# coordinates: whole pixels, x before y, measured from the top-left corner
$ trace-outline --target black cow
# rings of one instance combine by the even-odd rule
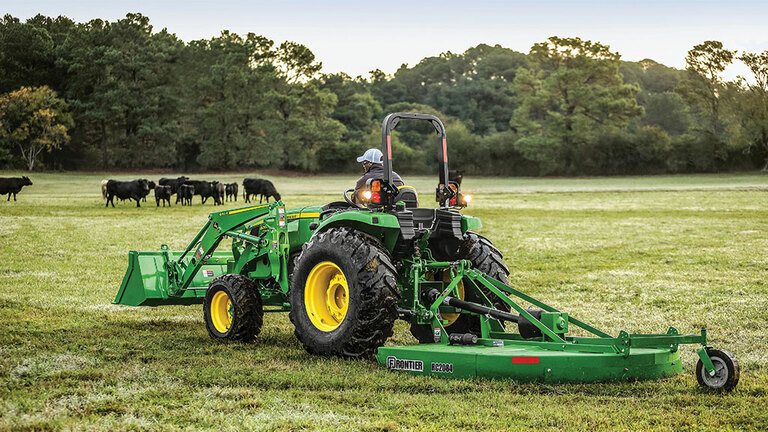
[[[162,201],[164,208],[167,201],[169,208],[171,205],[170,201],[171,193],[171,186],[167,185],[156,185],[154,188],[154,192],[156,201],[156,205],[159,206],[159,202]]]
[[[245,178],[243,182],[245,202],[250,202],[250,196],[254,194],[254,200],[256,196],[260,196],[260,204],[265,197],[268,203],[271,196],[276,202],[282,198],[274,186],[271,181],[265,179],[249,178]]]
[[[27,176],[23,176],[19,178],[0,178],[0,195],[4,194],[8,194],[8,200],[9,202],[12,194],[15,202],[16,200],[16,196],[21,190],[23,186],[29,186],[33,184]]]
[[[161,185],[166,185],[171,186],[171,195],[177,194],[180,188],[189,178],[185,176],[181,176],[175,179],[167,178],[160,178],[158,183]]]
[[[194,195],[200,195],[202,203],[204,205],[208,198],[214,197],[214,204],[217,204],[219,202],[215,196],[217,193],[215,186],[213,182],[205,181],[191,180],[187,180],[184,184],[194,186]]]
[[[224,200],[225,196],[225,185],[218,181],[214,181],[212,184],[214,188],[214,193],[213,197],[216,205],[223,205]]]
[[[448,174],[449,178],[449,182],[456,182],[460,187],[462,182],[464,174],[464,170],[449,170]]]
[[[234,182],[236,183],[225,184],[226,201],[230,201],[234,199],[234,201],[237,201],[238,191],[239,187],[238,183]]]
[[[107,185],[107,195],[106,208],[111,203],[114,208],[114,198],[116,197],[121,200],[130,199],[134,199],[139,207],[141,199],[149,193],[149,188],[148,181],[144,179],[137,179],[139,180],[127,181],[108,180]]]
[[[156,186],[155,182],[144,179],[142,180],[147,180],[148,185],[148,189],[149,188],[146,195],[144,195],[143,200],[143,202],[146,202],[146,198],[149,193],[150,190],[154,190],[154,189]]]
[[[191,205],[191,200],[195,193],[195,188],[191,185],[181,185],[178,191],[177,198],[177,203],[180,199],[182,206],[187,205]]]

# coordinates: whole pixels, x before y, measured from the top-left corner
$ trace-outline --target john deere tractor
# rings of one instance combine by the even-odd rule
[[[370,180],[364,193],[346,189],[341,200],[324,205],[286,210],[282,201],[214,213],[183,252],[170,251],[164,244],[159,251],[129,253],[129,266],[114,303],[137,306],[202,303],[205,324],[211,338],[246,342],[255,339],[262,328],[264,312],[288,312],[297,338],[309,353],[354,358],[375,358],[390,370],[449,377],[501,377],[524,381],[582,382],[661,378],[682,372],[679,344],[699,344],[696,380],[706,388],[731,390],[739,379],[739,364],[729,352],[708,347],[705,328],[699,334],[682,335],[672,326],[663,334],[630,334],[623,331],[614,337],[508,285],[508,270],[499,251],[489,240],[473,231],[481,227],[481,220],[460,213],[470,200],[449,177],[445,125],[436,117],[428,114],[392,113],[382,123],[383,178]],[[427,121],[435,128],[437,138],[438,180],[434,195],[437,207],[423,207],[414,188],[393,185],[391,133],[401,120]],[[397,319],[407,320],[418,345],[384,346]],[[216,250],[223,239],[231,239],[231,250]]]

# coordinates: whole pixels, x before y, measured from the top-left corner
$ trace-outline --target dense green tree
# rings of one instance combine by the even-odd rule
[[[92,155],[100,154],[101,167],[106,170],[110,165],[110,145],[109,134],[113,118],[117,117],[115,85],[109,72],[117,57],[117,53],[111,46],[110,23],[97,19],[84,24],[78,24],[69,35],[63,45],[60,62],[66,69],[68,83],[65,95],[72,108],[76,126],[73,136],[75,140],[81,143],[84,152]]]
[[[0,21],[0,72],[0,92],[6,92],[17,89],[23,85],[37,86],[46,84],[45,77],[53,65],[53,40],[46,30],[27,23],[23,23],[18,19],[6,14]]]
[[[0,145],[5,148],[5,155],[17,149],[29,171],[32,171],[41,153],[60,148],[69,141],[68,128],[72,126],[71,116],[67,112],[67,105],[62,99],[58,98],[55,92],[46,86],[41,87],[22,87],[18,90],[10,92],[0,96]]]
[[[324,75],[319,81],[319,87],[330,91],[336,95],[338,101],[331,117],[345,125],[346,129],[343,140],[359,140],[378,125],[382,117],[382,107],[368,91],[366,84],[360,78],[353,80],[347,75],[343,73]]]
[[[688,105],[678,93],[665,91],[661,93],[649,93],[644,95],[644,101],[643,105],[645,114],[642,120],[644,124],[657,126],[671,135],[680,135],[687,132],[690,126],[691,120],[690,110]]]
[[[683,77],[683,72],[658,63],[650,59],[645,59],[638,62],[622,62],[620,68],[625,83],[636,84],[646,93],[662,93],[675,91],[680,81]]]
[[[509,129],[509,119],[516,106],[509,87],[518,68],[526,64],[525,55],[503,47],[481,44],[461,54],[446,52],[437,57],[426,58],[412,68],[402,65],[391,79],[378,70],[371,73],[371,91],[375,98],[384,106],[401,102],[416,103],[431,106],[443,113],[456,117],[468,125],[472,133],[481,134],[493,133]]]
[[[322,168],[320,154],[323,149],[333,148],[341,137],[344,126],[330,117],[338,100],[331,91],[320,88],[312,81],[320,67],[309,50],[297,43],[284,43],[275,49],[273,41],[251,33],[244,37],[224,31],[221,36],[208,41],[199,41],[193,44],[196,54],[193,61],[204,64],[206,68],[194,84],[197,109],[194,118],[195,126],[187,128],[200,151],[196,161],[204,168],[249,166],[272,167],[316,171]]]
[[[705,134],[704,139],[715,141],[715,157],[722,160],[727,156],[723,144],[725,138],[723,134],[725,129],[721,116],[721,93],[724,88],[722,74],[726,67],[732,63],[735,52],[724,48],[722,43],[718,41],[705,41],[704,43],[696,45],[689,51],[686,57],[686,68],[688,72],[686,79],[681,84],[679,90],[699,114],[700,125],[697,129],[699,133]]]
[[[153,33],[148,17],[139,14],[128,14],[125,19],[117,20],[110,28],[112,49],[116,55],[110,71],[110,79],[115,84],[111,90],[112,108],[118,114],[114,119],[116,147],[115,158],[121,166],[138,167],[143,165],[158,166],[172,166],[175,161],[175,140],[177,136],[179,98],[173,88],[173,67],[182,44],[175,36],[168,34],[165,30]]]
[[[66,99],[74,118],[70,145],[37,155],[44,165],[57,168],[168,167],[187,170],[210,169],[267,168],[336,172],[360,169],[353,160],[367,148],[380,146],[379,126],[385,112],[418,111],[436,114],[444,120],[449,134],[451,167],[464,168],[468,173],[493,175],[600,174],[701,171],[763,167],[768,159],[767,54],[744,53],[740,58],[750,69],[756,80],[725,82],[721,73],[736,55],[712,40],[696,46],[688,53],[686,71],[669,68],[650,59],[627,63],[602,43],[555,37],[533,46],[527,55],[496,45],[480,44],[461,53],[448,52],[425,58],[413,66],[403,65],[391,76],[375,69],[367,79],[340,74],[321,75],[322,65],[305,45],[290,41],[278,43],[256,34],[239,35],[226,31],[214,38],[185,43],[164,29],[157,32],[142,14],[128,14],[123,20],[76,23],[67,18],[38,15],[23,22],[9,15],[0,19],[0,92],[46,85]],[[433,131],[427,124],[403,122],[395,133],[398,171],[432,173],[436,156]],[[0,147],[0,158],[5,163],[20,156],[18,150]]]
[[[263,130],[255,125],[266,111],[265,99],[272,86],[270,82],[277,79],[277,69],[270,63],[276,55],[273,41],[251,33],[244,37],[225,31],[220,36],[207,41],[196,41],[191,44],[191,52],[187,60],[190,68],[196,64],[199,73],[193,77],[190,83],[195,110],[190,118],[189,136],[198,150],[194,156],[197,163],[206,168],[232,168],[238,166],[238,162],[260,166],[278,165],[281,161],[279,150],[271,146]]]
[[[564,38],[552,37],[545,42],[534,44],[529,57],[531,67],[519,69],[513,85],[515,93],[521,100],[521,105],[515,112],[510,123],[522,137],[515,144],[516,149],[528,159],[538,163],[542,173],[559,172],[569,174],[582,173],[590,164],[588,160],[597,137],[609,130],[623,127],[629,119],[640,115],[644,112],[636,102],[637,86],[623,83],[619,70],[619,54],[610,51],[608,46],[575,38]]]
[[[740,84],[747,89],[738,108],[738,112],[742,127],[738,134],[734,134],[734,139],[743,141],[756,147],[756,151],[765,161],[762,170],[768,172],[768,50],[761,53],[744,53],[738,58],[745,63],[753,75],[754,84],[750,84],[745,81]]]

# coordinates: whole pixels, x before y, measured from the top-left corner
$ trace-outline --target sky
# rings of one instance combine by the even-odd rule
[[[26,19],[39,13],[50,16],[65,15],[79,22],[100,18],[112,21],[124,17],[127,12],[139,12],[149,17],[156,31],[165,28],[185,41],[214,37],[225,29],[242,34],[251,32],[265,36],[279,43],[287,39],[307,45],[323,65],[323,73],[345,72],[352,76],[368,76],[369,71],[380,69],[386,73],[394,73],[401,64],[416,65],[422,58],[448,51],[459,53],[479,44],[499,45],[526,53],[534,43],[546,40],[549,36],[576,37],[602,42],[621,54],[624,60],[635,61],[650,58],[669,66],[683,68],[685,55],[692,46],[707,40],[720,40],[729,49],[754,52],[768,51],[768,1],[624,1],[620,0],[606,1],[493,1],[479,0],[453,1],[294,1],[153,1],[3,0],[0,12]],[[736,65],[726,70],[726,79],[749,73],[744,65]]]

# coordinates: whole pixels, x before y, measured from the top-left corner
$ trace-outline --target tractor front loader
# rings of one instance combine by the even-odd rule
[[[702,387],[718,390],[731,390],[739,383],[739,364],[729,352],[709,347],[705,328],[696,334],[682,335],[672,326],[664,334],[632,334],[622,331],[615,337],[508,285],[508,270],[501,253],[488,239],[473,231],[481,227],[480,219],[459,212],[471,201],[449,177],[445,127],[437,117],[425,114],[395,113],[388,115],[381,126],[384,178],[371,180],[362,194],[366,201],[361,204],[350,197],[351,189],[343,193],[344,200],[323,205],[286,210],[282,201],[214,213],[184,251],[174,252],[164,245],[156,252],[129,252],[129,266],[114,303],[136,306],[202,303],[204,321],[211,338],[252,341],[261,330],[264,312],[288,312],[297,337],[309,353],[354,358],[375,358],[385,368],[417,374],[462,378],[480,377],[549,382],[588,382],[663,378],[682,372],[679,344],[699,344],[696,378]],[[414,188],[393,185],[391,134],[401,120],[428,121],[436,130],[439,181],[435,190],[436,208],[421,207]],[[407,320],[418,346],[385,346],[397,319]],[[231,239],[231,249],[225,252],[216,250],[224,238]]]

